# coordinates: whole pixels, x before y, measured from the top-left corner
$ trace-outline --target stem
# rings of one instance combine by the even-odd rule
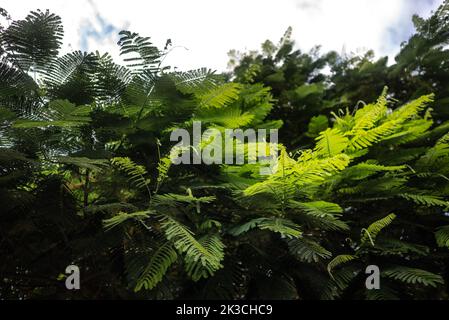
[[[88,190],[89,184],[89,173],[90,173],[89,169],[86,169],[85,176],[85,182],[83,188],[84,195],[84,199],[83,202],[84,208],[86,208],[88,204],[88,198],[89,194]]]

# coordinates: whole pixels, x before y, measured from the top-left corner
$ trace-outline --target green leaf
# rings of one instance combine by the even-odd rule
[[[223,107],[233,101],[237,99],[242,86],[236,83],[226,83],[205,92],[200,93],[196,95],[199,101],[199,108],[214,108],[218,109]]]
[[[440,284],[444,284],[443,278],[439,275],[425,270],[414,268],[399,266],[385,270],[381,274],[392,279],[411,284],[421,284],[425,286],[429,286],[436,287]]]
[[[177,255],[171,243],[167,242],[159,247],[154,253],[151,257],[148,264],[138,279],[134,291],[137,292],[143,288],[147,290],[153,289],[163,278],[168,269],[177,259]]]
[[[449,248],[449,226],[445,226],[438,228],[436,232],[435,231],[435,236],[437,243],[439,247],[444,247]]]
[[[374,247],[374,242],[377,236],[380,232],[383,229],[392,223],[392,221],[396,218],[395,214],[391,213],[385,217],[376,221],[369,225],[370,226],[366,229],[362,229],[362,233],[361,242],[363,244],[367,244],[365,243],[370,242]]]
[[[249,231],[250,230],[256,228],[263,230],[267,230],[281,234],[282,237],[289,238],[296,238],[300,237],[302,233],[299,226],[295,224],[289,220],[280,218],[257,218],[250,221],[239,226],[237,226],[229,230],[229,233],[234,236],[238,236]]]
[[[343,254],[345,255],[339,255],[335,257],[328,263],[327,268],[328,273],[332,276],[332,270],[338,266],[349,262],[357,259],[357,257],[353,255]]]
[[[315,148],[315,152],[317,152],[320,156],[331,157],[339,154],[347,147],[348,143],[348,139],[337,129],[331,129],[329,128],[324,131],[320,133],[320,135],[316,138],[317,142]]]

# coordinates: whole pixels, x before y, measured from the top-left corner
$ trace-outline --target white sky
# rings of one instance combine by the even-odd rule
[[[165,62],[182,70],[207,67],[221,71],[225,70],[228,61],[227,52],[232,48],[240,51],[258,49],[261,43],[267,39],[277,43],[288,26],[293,26],[293,37],[301,50],[308,50],[318,44],[322,45],[322,52],[330,50],[353,52],[366,49],[374,49],[377,55],[388,55],[393,58],[401,42],[407,40],[413,31],[411,17],[414,12],[426,17],[444,1],[442,0],[247,0],[2,0],[0,6],[6,9],[14,19],[23,19],[30,10],[38,9],[47,9],[61,16],[65,30],[64,51],[80,49],[106,51],[118,59],[117,33],[124,28],[150,37],[157,46],[163,47],[167,38],[171,38],[174,46],[185,46],[173,50]]]

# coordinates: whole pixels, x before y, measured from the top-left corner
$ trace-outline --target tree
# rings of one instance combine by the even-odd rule
[[[409,100],[431,92],[435,93],[435,101],[433,105],[436,124],[444,123],[448,119],[446,110],[447,96],[447,53],[448,29],[447,18],[449,5],[446,0],[427,20],[417,16],[413,17],[416,32],[409,40],[403,43],[393,63],[389,66],[387,57],[375,58],[374,52],[370,50],[360,55],[331,52],[321,54],[318,46],[307,53],[294,49],[295,43],[291,39],[292,29],[288,29],[276,46],[268,40],[263,44],[261,52],[242,53],[230,50],[230,66],[235,80],[245,83],[260,82],[272,88],[273,95],[277,102],[270,117],[283,120],[284,124],[280,135],[286,145],[296,148],[312,143],[310,138],[316,137],[320,130],[324,129],[329,125],[321,115],[328,115],[332,112],[344,112],[347,107],[351,107],[375,100],[385,86],[389,87],[390,98],[397,99],[399,103],[405,103]],[[307,130],[309,122],[311,127]]]
[[[0,99],[0,166],[0,198],[3,205],[0,217],[0,250],[4,258],[0,271],[6,284],[0,288],[1,298],[134,298],[157,299],[189,298],[256,299],[394,299],[447,298],[448,234],[448,128],[431,108],[439,93],[406,97],[410,102],[401,102],[385,88],[375,102],[348,106],[346,111],[330,113],[346,101],[379,96],[368,83],[378,80],[383,85],[391,71],[381,62],[372,63],[370,55],[345,61],[332,52],[324,57],[293,51],[289,30],[277,46],[266,41],[261,55],[243,57],[233,81],[206,68],[179,73],[161,65],[170,48],[159,49],[146,37],[123,30],[118,44],[127,66],[116,65],[108,54],[73,52],[60,56],[58,52],[63,30],[58,16],[37,11],[1,30]],[[286,143],[275,144],[280,151],[275,172],[267,176],[259,174],[262,163],[173,165],[172,157],[182,150],[172,146],[170,133],[180,127],[191,133],[197,120],[208,130],[289,128],[279,135]],[[64,269],[73,264],[80,267],[81,289],[76,294],[64,288]],[[381,290],[370,291],[365,288],[364,269],[374,263],[381,271]],[[201,153],[211,144],[224,142],[216,138],[183,147]],[[245,161],[250,155],[248,150],[259,143],[243,142]],[[340,71],[327,77],[321,71],[326,65]],[[44,30],[37,37],[32,30]],[[362,79],[367,83],[353,85]],[[328,109],[316,108],[321,103]]]

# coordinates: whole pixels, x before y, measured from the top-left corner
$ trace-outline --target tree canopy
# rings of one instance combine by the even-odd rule
[[[386,299],[447,299],[449,278],[449,113],[448,0],[428,19],[413,17],[416,33],[402,45],[392,65],[370,52],[360,56],[297,50],[289,28],[277,45],[267,40],[259,52],[230,52],[232,71],[225,75],[206,68],[179,72],[161,63],[170,50],[171,41],[162,49],[154,45],[149,38],[130,31],[121,31],[118,45],[125,64],[119,66],[108,53],[74,51],[63,55],[59,53],[64,33],[60,17],[47,11],[32,11],[24,20],[12,20],[3,8],[0,12],[11,23],[0,28],[0,254],[0,299],[66,298],[79,299],[121,298],[126,299]],[[197,120],[207,129],[279,129],[277,167],[272,175],[260,175],[261,163],[173,165],[170,134],[179,127],[191,132]],[[82,274],[81,290],[71,291],[64,288],[65,269],[70,264],[78,265]],[[365,267],[376,264],[380,268],[382,288],[369,291],[365,286]],[[188,146],[196,153],[206,150],[208,143]],[[244,156],[247,161],[252,142],[243,142]]]

